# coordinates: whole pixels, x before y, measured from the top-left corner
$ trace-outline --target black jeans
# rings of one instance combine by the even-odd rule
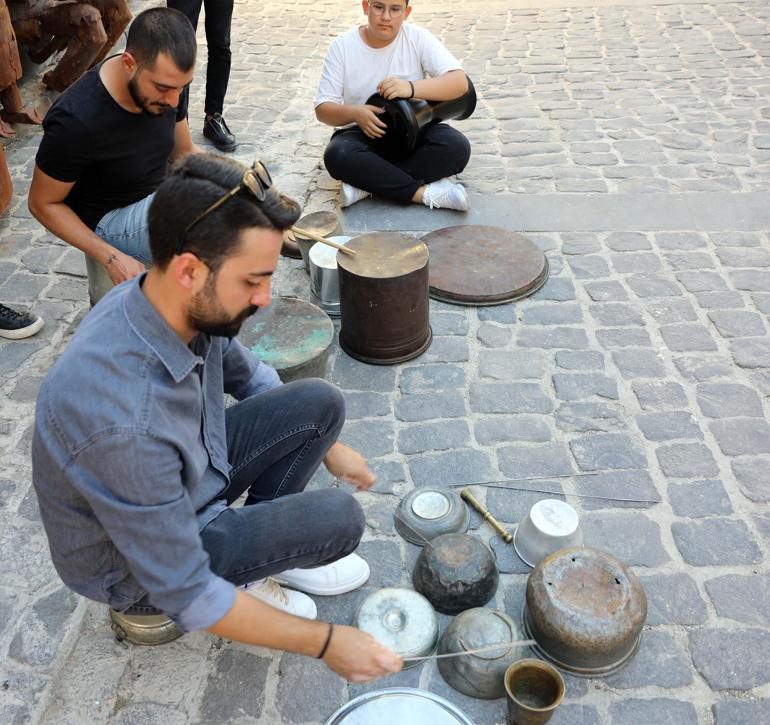
[[[226,410],[228,455],[231,466],[230,485],[221,495],[229,507],[203,528],[200,535],[214,573],[239,586],[292,568],[308,568],[333,562],[353,552],[358,547],[366,523],[361,507],[350,493],[336,488],[304,492],[305,487],[330,447],[336,440],[344,422],[344,398],[338,389],[322,380],[307,379],[294,382],[235,404]],[[160,613],[145,598],[126,611],[130,614]],[[245,492],[247,496],[244,506],[231,506]]]
[[[234,0],[167,0],[167,7],[181,11],[189,20],[196,31],[201,7],[205,7],[205,30],[208,49],[208,60],[206,82],[205,114],[222,113],[224,101],[228,85],[231,63],[230,34]]]
[[[470,157],[470,144],[464,135],[448,125],[441,123],[429,127],[420,143],[412,155],[405,160],[393,162],[378,154],[372,142],[357,126],[336,131],[327,146],[324,155],[324,163],[330,175],[334,178],[371,193],[404,204],[408,204],[420,186],[461,172],[467,164]]]

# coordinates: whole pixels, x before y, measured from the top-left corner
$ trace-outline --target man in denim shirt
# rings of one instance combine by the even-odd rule
[[[150,272],[116,287],[85,319],[40,389],[33,443],[33,477],[54,563],[65,584],[84,596],[109,604],[113,621],[125,628],[170,617],[181,632],[204,628],[222,637],[322,658],[338,674],[361,683],[401,668],[401,659],[358,629],[315,622],[315,602],[300,591],[334,595],[356,588],[368,579],[368,565],[354,553],[363,533],[364,513],[352,496],[337,489],[302,491],[321,460],[332,474],[366,490],[375,480],[362,456],[336,440],[344,422],[344,401],[338,389],[321,380],[302,380],[282,386],[276,374],[233,339],[243,321],[270,300],[270,279],[278,261],[282,232],[298,218],[297,204],[273,190],[268,172],[259,161],[250,169],[216,156],[192,154],[160,186],[148,214],[153,264]],[[241,401],[225,410],[225,392]],[[245,506],[230,507],[245,492]],[[293,588],[283,589],[272,576]]]

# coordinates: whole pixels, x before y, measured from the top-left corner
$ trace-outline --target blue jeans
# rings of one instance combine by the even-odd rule
[[[344,398],[336,387],[320,379],[306,379],[293,382],[235,404],[226,410],[226,430],[231,473],[230,484],[221,495],[229,507],[203,528],[200,535],[213,572],[239,586],[293,568],[308,568],[328,564],[353,552],[359,544],[365,525],[363,510],[351,494],[336,488],[304,492],[305,487],[330,447],[336,440],[344,422]],[[159,613],[145,599],[128,609],[129,614]],[[245,505],[236,508],[231,505],[246,492]]]
[[[106,242],[110,244],[122,252],[137,259],[146,265],[151,264],[148,227],[148,209],[154,197],[154,193],[133,204],[113,210],[104,215],[95,228],[95,233]]]

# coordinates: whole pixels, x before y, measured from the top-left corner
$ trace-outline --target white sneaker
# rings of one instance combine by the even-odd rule
[[[282,611],[311,620],[317,618],[317,608],[312,599],[299,591],[284,590],[274,578],[270,577],[242,586],[241,589],[250,595]]]
[[[447,178],[428,184],[424,192],[422,201],[424,205],[430,208],[442,208],[463,211],[467,211],[469,208],[467,193],[462,185],[450,182]]]
[[[355,554],[351,554],[330,564],[310,569],[293,569],[282,572],[274,577],[278,582],[298,590],[312,594],[321,595],[335,595],[351,591],[361,586],[368,580],[370,573],[369,565],[362,558]]]
[[[343,182],[340,191],[340,207],[343,208],[350,206],[365,198],[370,196],[372,194],[349,184]]]

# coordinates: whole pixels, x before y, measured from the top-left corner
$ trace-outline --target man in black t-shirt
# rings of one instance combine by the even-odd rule
[[[48,230],[102,264],[114,284],[137,276],[151,260],[147,230],[147,211],[154,192],[165,176],[168,161],[199,151],[190,138],[186,107],[179,98],[193,78],[197,44],[192,26],[181,12],[155,7],[138,15],[130,27],[125,51],[104,61],[79,79],[55,102],[43,121],[44,135],[39,148],[29,196],[29,210]]]

